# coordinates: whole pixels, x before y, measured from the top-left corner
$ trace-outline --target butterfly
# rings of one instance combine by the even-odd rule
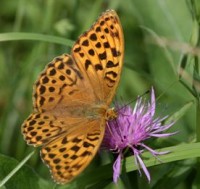
[[[119,18],[114,10],[108,10],[102,13],[90,29],[81,35],[72,47],[71,54],[64,54],[56,58],[46,66],[44,70],[39,76],[33,87],[33,102],[34,112],[22,123],[22,131],[24,138],[28,144],[36,147],[41,146],[40,154],[43,161],[50,169],[53,178],[55,182],[63,184],[71,181],[85,169],[92,160],[100,147],[104,134],[106,126],[106,121],[113,119],[117,117],[117,113],[115,109],[109,107],[116,92],[119,82],[123,64],[124,48],[124,42],[123,33]]]

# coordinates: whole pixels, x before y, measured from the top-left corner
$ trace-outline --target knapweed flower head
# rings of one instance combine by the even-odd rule
[[[155,96],[153,88],[151,90],[151,100],[147,103],[142,97],[138,97],[134,109],[129,106],[124,106],[116,105],[116,109],[118,113],[118,117],[116,119],[108,121],[106,130],[102,145],[102,149],[108,149],[118,154],[117,158],[113,165],[113,181],[116,183],[120,175],[121,161],[123,157],[123,151],[128,148],[130,149],[133,154],[135,159],[135,163],[137,167],[143,170],[149,182],[150,182],[150,175],[143,161],[140,156],[142,152],[146,149],[154,156],[161,155],[169,152],[158,152],[143,143],[147,140],[154,137],[158,138],[171,136],[176,133],[164,133],[164,131],[168,130],[174,123],[167,124],[163,125],[162,123],[168,116],[163,117],[159,117],[155,118],[155,111],[156,105]],[[138,169],[140,173],[141,175],[140,169]]]

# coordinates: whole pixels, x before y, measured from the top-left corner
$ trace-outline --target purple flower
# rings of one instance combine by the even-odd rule
[[[129,148],[133,154],[135,159],[135,163],[137,167],[143,170],[149,182],[150,182],[150,175],[143,161],[140,156],[144,149],[148,150],[153,156],[160,155],[168,153],[169,152],[158,152],[145,145],[144,141],[150,138],[155,137],[157,138],[170,136],[176,133],[162,133],[169,129],[175,122],[169,124],[163,125],[162,122],[168,117],[158,118],[160,117],[154,118],[156,105],[155,102],[155,96],[153,88],[151,90],[151,98],[150,102],[146,102],[142,97],[139,97],[136,102],[134,109],[129,106],[124,106],[116,105],[116,109],[118,113],[118,117],[116,119],[108,121],[106,130],[102,145],[102,149],[108,149],[119,155],[113,165],[113,181],[116,183],[119,177],[121,168],[121,160],[123,157],[123,151],[128,148]],[[141,174],[140,169],[138,169],[140,173]]]

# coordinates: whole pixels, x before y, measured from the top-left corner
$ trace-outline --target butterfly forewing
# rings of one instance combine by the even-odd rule
[[[42,112],[45,111],[51,111],[54,109],[59,109],[59,108],[63,110],[62,105],[65,109],[69,109],[86,104],[94,103],[95,101],[94,91],[89,82],[87,78],[85,78],[83,73],[79,69],[74,61],[70,55],[65,54],[56,58],[46,66],[45,70],[41,73],[39,77],[34,86],[34,93],[33,95],[34,101],[33,105],[36,111]],[[65,114],[70,114],[69,110]]]
[[[104,135],[106,118],[109,119],[108,108],[115,94],[119,82],[123,62],[124,48],[124,43],[123,34],[119,19],[114,10],[109,10],[102,14],[89,30],[79,37],[72,49],[71,55],[65,54],[56,58],[46,66],[45,70],[40,75],[34,86],[33,101],[34,111],[24,122],[22,126],[22,132],[27,143],[36,146],[42,146],[41,153],[41,157],[50,169],[54,180],[59,183],[68,183],[81,173],[94,157],[102,141]]]
[[[123,34],[120,22],[118,17],[115,11],[110,10],[102,14],[95,24],[91,28],[91,29],[83,34],[75,44],[72,50],[72,55],[80,68],[89,80],[92,86],[95,90],[95,94],[100,101],[105,103],[110,104],[114,95],[120,79],[121,69],[123,64],[124,46],[124,41]]]

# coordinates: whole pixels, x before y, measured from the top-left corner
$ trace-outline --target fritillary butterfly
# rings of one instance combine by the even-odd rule
[[[94,157],[101,144],[105,131],[106,121],[114,118],[118,115],[115,110],[109,107],[114,96],[119,82],[123,63],[124,47],[123,31],[118,17],[115,11],[109,10],[102,14],[89,30],[80,36],[72,48],[71,55],[64,54],[56,58],[46,66],[44,70],[39,76],[34,86],[33,99],[34,112],[25,120],[22,126],[22,132],[27,143],[34,146],[42,146],[41,151],[41,157],[50,169],[54,180],[58,183],[67,183],[72,180],[84,170]]]

